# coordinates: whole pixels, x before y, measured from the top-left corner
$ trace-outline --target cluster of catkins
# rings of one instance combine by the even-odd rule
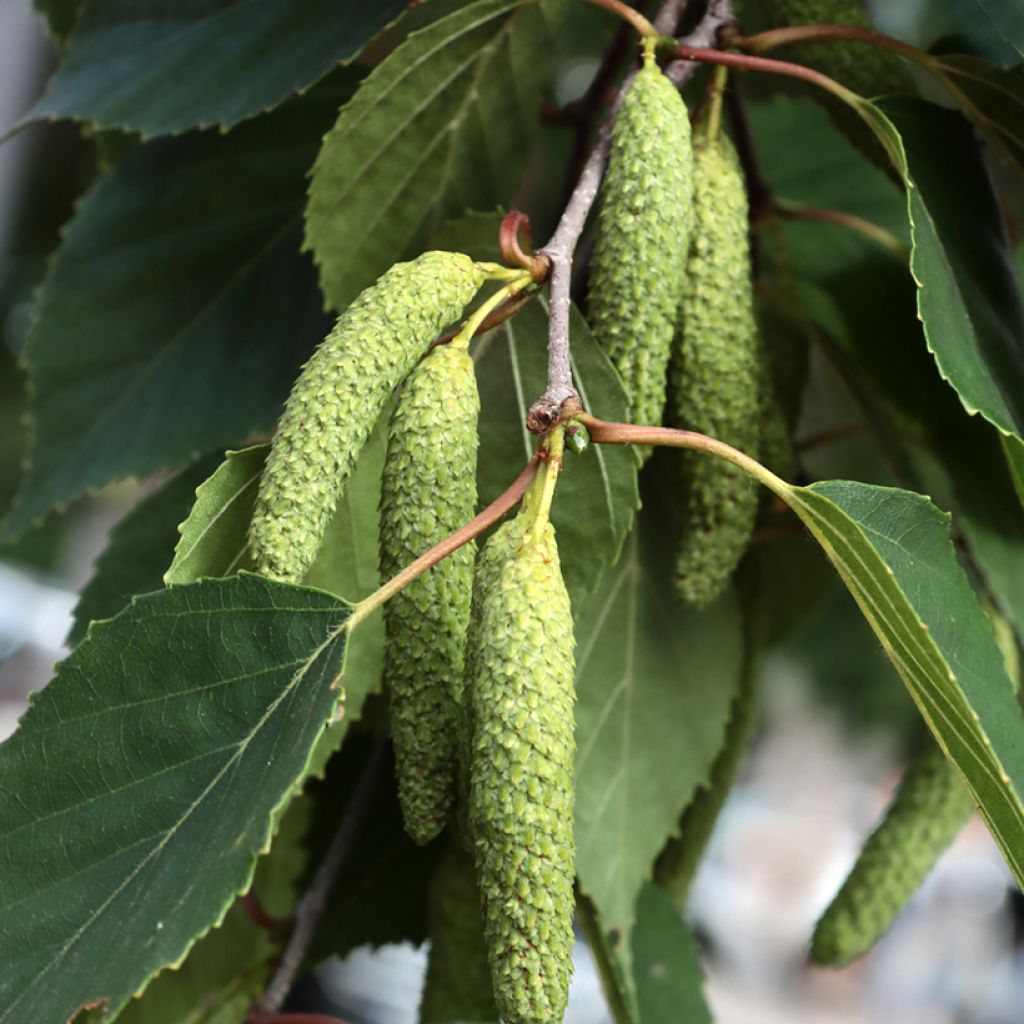
[[[744,179],[731,143],[722,133],[700,133],[692,140],[688,110],[679,93],[649,55],[625,95],[614,128],[591,271],[587,311],[595,334],[618,370],[628,391],[633,421],[657,425],[665,418],[670,425],[711,435],[756,458],[763,455],[763,426],[783,415],[763,354],[755,313],[750,268],[747,201]],[[759,506],[756,485],[737,467],[703,454],[687,453],[681,457],[679,500],[683,529],[678,542],[675,579],[680,598],[695,607],[706,607],[721,593],[746,550]],[[773,433],[788,440],[788,425]]]
[[[806,373],[804,340],[794,336],[794,324],[767,302],[757,312],[750,267],[748,204],[744,178],[731,142],[715,126],[699,125],[693,135],[685,102],[649,54],[624,98],[614,128],[590,279],[588,314],[595,333],[618,370],[629,394],[633,421],[669,425],[710,435],[757,458],[785,477],[796,468],[791,439]],[[912,762],[888,812],[866,844],[850,876],[816,926],[810,954],[820,964],[842,965],[864,954],[884,932],[969,817],[973,804],[959,779],[938,748],[928,748]],[[675,584],[682,601],[700,609],[720,595],[746,551],[759,507],[754,484],[732,464],[699,453],[684,454],[676,491],[683,524],[676,551]],[[905,74],[890,54],[830,44],[806,45],[801,57],[864,94],[906,90]],[[867,15],[855,0],[772,0],[767,13],[775,23],[841,22],[868,27]],[[701,845],[684,836],[668,846],[658,865],[658,882],[682,903],[695,867],[692,858]],[[838,126],[873,159],[881,150],[856,116],[832,103],[829,109]],[[718,808],[725,794],[708,791],[682,819],[680,828],[692,832],[705,807]],[[723,752],[723,785],[731,784],[741,739]],[[733,712],[740,733],[749,733],[749,708]]]
[[[424,1021],[504,1020],[508,1024],[538,1024],[563,1018],[571,969],[574,861],[573,815],[573,621],[553,531],[540,502],[547,467],[543,467],[516,517],[495,530],[474,564],[475,545],[465,545],[405,587],[385,605],[386,640],[384,672],[390,703],[398,791],[406,829],[417,844],[432,841],[450,821],[454,835],[429,895],[433,945],[421,1016]],[[360,449],[392,394],[401,387],[390,418],[381,490],[381,570],[388,578],[474,517],[479,400],[473,363],[463,338],[429,349],[441,330],[458,318],[486,278],[483,269],[461,253],[430,252],[409,263],[396,265],[354,301],[303,369],[280,420],[260,484],[249,540],[257,571],[280,581],[300,582],[309,569]]]

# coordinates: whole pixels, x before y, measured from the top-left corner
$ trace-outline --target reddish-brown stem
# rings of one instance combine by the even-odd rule
[[[910,257],[908,247],[888,231],[862,217],[843,211],[802,206],[777,199],[773,205],[775,212],[784,219],[812,221],[831,223],[848,228],[877,243],[899,259],[904,260]]]
[[[802,79],[828,91],[847,101],[857,102],[859,97],[829,77],[811,68],[791,62],[758,57],[750,55],[692,46],[680,43],[676,46],[675,53],[676,58],[705,63],[718,64],[742,69],[766,72]]]
[[[912,61],[927,66],[929,62],[929,56],[919,49],[897,39],[869,29],[837,24],[822,24],[818,25],[792,26],[769,30],[747,37],[737,37],[732,41],[735,46],[751,54],[760,54],[784,45],[815,40],[846,40],[870,44],[891,50]]]
[[[272,916],[265,910],[261,902],[251,889],[240,897],[240,901],[250,919],[259,927],[272,932],[286,932],[294,925],[294,917],[285,918]]]
[[[478,536],[501,518],[519,502],[535,475],[542,457],[540,450],[530,460],[510,487],[472,519],[403,569],[372,594],[359,603],[347,621],[346,628],[352,630],[370,614],[410,583],[460,547]]]

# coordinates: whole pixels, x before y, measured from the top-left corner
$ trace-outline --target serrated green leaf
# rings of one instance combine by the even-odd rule
[[[738,603],[731,590],[706,613],[681,608],[673,597],[670,559],[665,559],[664,517],[644,510],[628,540],[622,557],[577,617],[577,784],[576,807],[577,871],[581,887],[593,901],[605,929],[617,931],[622,939],[620,955],[629,974],[629,939],[637,895],[652,873],[653,862],[698,786],[706,781],[723,739],[730,706],[740,678],[743,640]]]
[[[653,885],[645,884],[637,900],[636,921],[632,934],[633,976],[637,996],[638,1024],[712,1024],[712,1018],[703,996],[703,976],[693,937],[681,915],[668,898]]]
[[[158,0],[91,0],[78,19],[62,61],[28,118],[76,118],[100,127],[137,131],[148,137],[215,125],[227,128],[270,109],[306,89],[341,62],[350,61],[371,38],[403,12],[408,0],[378,0],[370,5],[359,0],[195,0],[169,7]],[[60,27],[67,32],[74,17],[61,12]]]
[[[880,139],[885,140],[908,184],[908,209],[913,235],[911,269],[919,285],[918,308],[928,343],[941,373],[959,395],[969,413],[979,413],[1006,434],[1024,434],[1024,311],[1000,208],[969,123],[960,114],[912,97],[892,97],[867,106]]]
[[[8,535],[19,532],[55,507],[113,480],[178,465],[200,453],[221,449],[271,425],[301,360],[327,330],[311,266],[298,252],[306,172],[344,86],[333,80],[312,94],[226,136],[211,133],[158,142],[131,150],[85,194],[52,262],[38,301],[38,314],[25,356],[29,373],[34,437],[19,497],[5,527]]]
[[[234,897],[248,886],[257,855],[268,847],[272,817],[304,775],[312,749],[342,696],[334,685],[341,671],[349,606],[323,593],[246,576],[181,586],[139,598],[115,619],[97,624],[31,705],[14,736],[0,748],[0,862],[4,879],[0,915],[0,1022],[66,1021],[83,1005],[100,1002],[114,1014],[156,973],[181,959],[195,940],[221,919]]]
[[[828,481],[797,489],[767,476],[763,480],[800,516],[829,556],[898,671],[938,743],[962,777],[1018,882],[1024,878],[1024,716],[1015,698],[989,623],[957,561],[948,534],[949,519],[922,495],[850,481]]]
[[[238,451],[228,451],[221,465],[195,490],[195,500],[187,516],[177,527],[179,537],[171,564],[163,577],[167,585],[193,582],[200,578],[230,576],[241,570],[252,570],[247,537],[261,474],[270,448],[270,444],[261,444]]]
[[[232,905],[223,922],[194,945],[181,965],[161,972],[146,988],[142,995],[132,1000],[117,1018],[119,1024],[241,1024],[248,1008],[263,991],[286,938],[284,931],[273,932],[257,923],[239,900]],[[292,801],[268,852],[258,860],[251,891],[267,914],[283,919],[291,914],[308,857],[303,843],[310,824],[311,802],[305,795]]]
[[[71,647],[80,641],[91,621],[112,617],[126,605],[132,596],[160,589],[163,584],[163,572],[178,537],[178,525],[191,507],[196,488],[216,466],[216,460],[207,458],[179,473],[128,512],[111,531],[107,544],[96,562],[92,578],[82,591],[74,611],[74,623],[67,641]]]
[[[419,249],[442,220],[470,209],[490,209],[511,199],[531,152],[552,43],[547,15],[561,0],[480,0],[410,36],[370,74],[326,137],[314,168],[306,217],[306,245],[313,251],[328,304],[340,309],[393,262]]]

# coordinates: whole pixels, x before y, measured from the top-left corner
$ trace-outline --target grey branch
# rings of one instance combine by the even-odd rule
[[[386,735],[377,740],[363,773],[356,787],[313,879],[297,905],[295,913],[295,925],[279,964],[256,1009],[264,1013],[277,1013],[283,1004],[305,957],[316,927],[325,909],[330,892],[341,870],[387,766],[390,743]]]
[[[542,436],[558,421],[562,410],[568,400],[578,403],[579,397],[573,384],[571,366],[570,313],[571,302],[570,289],[574,252],[599,189],[610,151],[612,127],[620,105],[637,72],[633,71],[627,75],[620,88],[609,116],[601,127],[593,148],[552,237],[540,251],[551,263],[550,278],[547,387],[531,407],[527,419],[528,430]],[[679,42],[702,47],[714,46],[719,29],[734,20],[730,0],[710,0],[707,11],[695,30]],[[685,9],[685,0],[664,0],[654,23],[660,31],[672,31]],[[694,74],[697,64],[681,59],[672,63],[665,71],[679,88]]]

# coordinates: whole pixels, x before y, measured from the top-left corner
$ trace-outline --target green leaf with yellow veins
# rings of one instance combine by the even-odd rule
[[[445,326],[458,318],[483,281],[483,275],[470,258],[462,254],[433,251],[393,267],[367,289],[341,314],[334,329],[315,351],[293,387],[278,426],[260,483],[249,534],[256,569],[263,575],[293,582],[302,578],[313,563],[340,494],[360,452],[388,398]]]

